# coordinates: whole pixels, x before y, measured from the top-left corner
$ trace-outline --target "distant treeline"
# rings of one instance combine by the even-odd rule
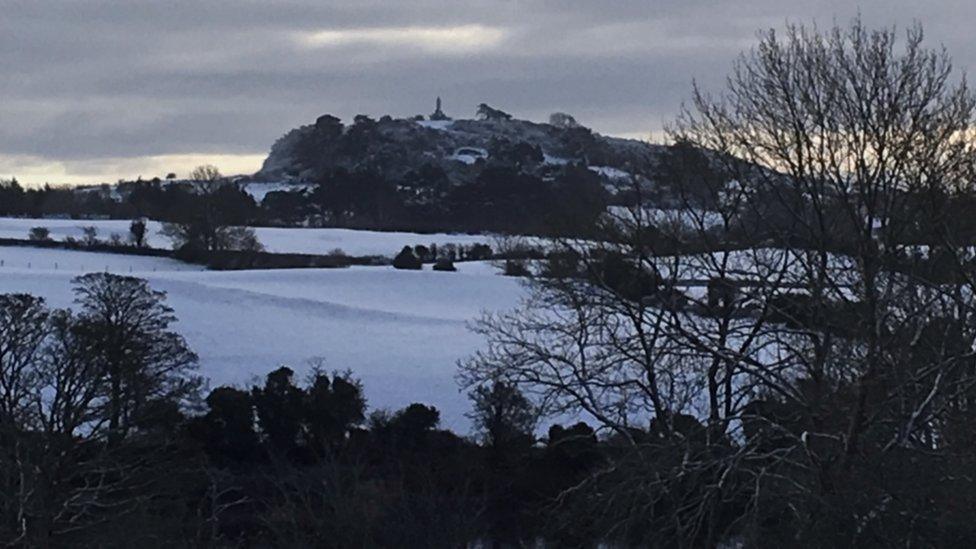
[[[0,216],[39,216],[102,217],[121,219],[144,217],[166,222],[181,222],[200,207],[201,194],[209,194],[208,207],[228,225],[275,226],[321,226],[384,230],[475,232],[486,231],[525,234],[540,234],[555,231],[571,233],[578,227],[586,226],[606,210],[607,197],[599,176],[582,166],[564,166],[552,177],[541,178],[511,166],[487,166],[472,183],[452,185],[441,168],[429,164],[394,181],[368,169],[349,171],[337,168],[308,187],[299,186],[294,190],[269,192],[259,204],[242,185],[228,182],[198,182],[140,181],[77,189],[50,186],[26,189],[15,181],[0,182]]]

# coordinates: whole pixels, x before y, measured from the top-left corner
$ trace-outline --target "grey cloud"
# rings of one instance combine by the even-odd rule
[[[450,113],[468,117],[477,103],[484,100],[528,118],[540,119],[556,109],[570,112],[599,132],[646,135],[674,116],[694,77],[707,87],[716,88],[739,51],[753,43],[757,29],[781,25],[788,20],[826,24],[862,13],[868,24],[906,26],[916,19],[925,24],[932,43],[945,43],[962,69],[976,62],[976,45],[971,44],[966,23],[976,14],[976,5],[955,0],[921,3],[898,0],[865,0],[858,7],[842,1],[746,0],[735,2],[672,0],[404,0],[314,1],[181,0],[162,2],[0,0],[0,123],[0,156],[23,155],[59,161],[193,153],[254,154],[265,152],[280,134],[327,111],[347,119],[358,113],[406,115],[430,112],[433,95],[442,95]],[[323,47],[301,47],[300,33],[373,29],[445,28],[475,24],[504,33],[499,41],[450,53],[398,42],[349,40]]]

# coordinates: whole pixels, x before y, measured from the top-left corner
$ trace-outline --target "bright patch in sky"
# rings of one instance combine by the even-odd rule
[[[266,154],[182,154],[73,160],[55,160],[34,156],[0,154],[0,179],[17,178],[20,183],[34,186],[46,184],[78,184],[113,183],[120,179],[164,177],[171,172],[185,178],[194,167],[205,164],[216,165],[224,175],[250,174],[259,170]]]
[[[473,24],[450,27],[388,27],[330,30],[324,30],[299,34],[299,40],[302,45],[313,48],[363,45],[368,46],[383,46],[414,47],[433,53],[464,53],[488,49],[500,44],[507,34],[501,28]]]

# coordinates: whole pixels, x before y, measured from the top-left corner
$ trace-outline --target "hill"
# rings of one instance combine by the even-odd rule
[[[577,123],[569,114],[555,113],[546,124],[518,119],[482,103],[476,119],[451,120],[439,109],[429,117],[404,118],[357,116],[348,124],[332,115],[322,115],[313,123],[291,130],[274,143],[260,171],[253,175],[219,179],[218,188],[205,181],[152,179],[73,189],[62,188],[22,189],[16,183],[0,184],[0,215],[12,216],[132,219],[139,216],[165,222],[203,216],[202,203],[228,225],[325,227],[393,231],[579,235],[611,207],[641,205],[659,209],[686,206],[691,195],[693,208],[714,209],[718,177],[699,177],[711,164],[702,152],[601,135]],[[688,192],[705,181],[700,192]]]
[[[436,114],[427,118],[395,119],[386,115],[377,120],[359,114],[349,126],[332,115],[323,115],[313,123],[289,131],[274,144],[268,157],[254,179],[268,181],[315,181],[338,169],[350,171],[372,170],[388,179],[399,180],[421,170],[442,170],[452,184],[471,183],[488,166],[517,167],[521,172],[543,177],[550,176],[568,163],[587,166],[604,180],[611,189],[632,177],[648,182],[653,181],[667,147],[634,140],[603,136],[577,123],[570,115],[556,113],[548,124],[506,117],[501,111],[482,105],[480,119],[446,120]]]

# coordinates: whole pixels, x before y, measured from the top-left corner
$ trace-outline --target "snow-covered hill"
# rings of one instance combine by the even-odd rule
[[[349,125],[330,115],[324,115],[315,122],[289,131],[274,144],[260,171],[254,177],[254,181],[313,181],[337,168],[352,170],[367,168],[378,172],[390,180],[400,180],[405,174],[425,166],[435,166],[444,171],[451,182],[456,184],[471,181],[480,170],[475,164],[480,160],[514,166],[528,173],[543,174],[553,166],[547,159],[559,159],[560,163],[582,163],[597,167],[595,171],[610,184],[626,184],[634,177],[644,181],[652,181],[667,147],[636,140],[603,136],[577,124],[563,126],[517,119],[493,120],[427,120],[359,117]]]

